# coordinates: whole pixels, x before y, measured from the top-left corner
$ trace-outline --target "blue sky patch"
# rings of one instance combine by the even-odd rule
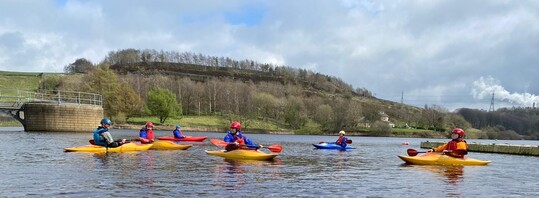
[[[249,7],[250,8],[245,8],[237,12],[225,12],[225,18],[228,23],[234,25],[240,25],[255,26],[259,24],[266,14],[266,10],[261,8],[257,8]]]

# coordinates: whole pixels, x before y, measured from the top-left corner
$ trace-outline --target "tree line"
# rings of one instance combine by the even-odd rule
[[[304,69],[290,68],[292,67],[281,65],[281,66],[268,63],[259,63],[253,60],[236,60],[226,57],[209,56],[190,52],[160,51],[149,49],[142,50],[136,49],[123,49],[109,52],[102,62],[103,64],[112,65],[123,65],[149,63],[153,65],[158,65],[155,63],[174,63],[195,65],[199,67],[204,66],[209,68],[209,70],[220,68],[230,68],[240,70],[247,70],[263,72],[272,76],[279,76],[300,81],[308,82],[312,86],[330,92],[339,91],[353,93],[361,96],[372,97],[372,92],[364,88],[354,88],[339,78],[322,74]],[[86,73],[92,70],[92,63],[84,58],[80,58],[63,69],[68,73]]]
[[[481,129],[492,133],[487,133],[490,139],[521,139],[517,137],[523,136],[527,139],[539,139],[539,109],[535,108],[501,108],[495,111],[491,111],[489,112],[482,110],[464,108],[458,110],[458,114],[462,115],[474,128]]]
[[[340,130],[363,130],[367,127],[383,136],[390,130],[387,123],[380,121],[381,112],[386,113],[397,127],[448,131],[455,127],[481,129],[482,125],[476,125],[478,117],[458,112],[449,112],[441,106],[433,105],[418,108],[376,99],[365,89],[354,89],[339,79],[306,70],[268,64],[262,64],[248,60],[238,61],[227,58],[207,56],[187,52],[181,53],[150,50],[139,50],[129,49],[110,52],[106,58],[98,64],[94,64],[84,58],[78,59],[73,63],[65,67],[65,71],[74,75],[45,79],[41,86],[46,89],[81,90],[77,88],[85,83],[84,91],[99,93],[105,96],[105,113],[119,121],[127,121],[130,117],[156,114],[150,110],[158,107],[148,108],[150,103],[160,98],[152,98],[157,89],[163,95],[173,96],[178,106],[171,116],[194,115],[216,115],[229,116],[233,119],[246,121],[247,128],[249,120],[256,119],[271,121],[293,129],[309,131],[311,133]],[[158,71],[164,68],[182,67],[184,63],[204,71],[221,70],[225,68],[231,73],[255,71],[262,75],[275,76],[293,80],[279,81],[260,81],[249,79],[237,79],[237,75],[226,76],[220,75],[175,75],[168,71],[158,72],[148,72],[152,69]],[[499,128],[482,128],[495,132],[484,138],[495,138],[500,134],[507,134],[507,130]],[[517,127],[513,127],[517,136],[521,134],[532,138],[533,130],[524,133]],[[119,72],[119,68],[129,68],[128,72]],[[167,120],[166,116],[159,120]]]

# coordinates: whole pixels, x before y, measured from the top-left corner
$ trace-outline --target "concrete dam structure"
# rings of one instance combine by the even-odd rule
[[[100,121],[103,117],[103,110],[102,106],[88,105],[52,104],[40,103],[26,103],[24,106],[24,119],[26,123],[24,126],[25,131],[39,131],[76,132],[90,132],[98,126]]]
[[[12,116],[22,124],[25,131],[46,132],[90,132],[98,126],[101,119],[103,118],[104,112],[102,105],[102,96],[97,94],[78,92],[57,91],[54,93],[48,93],[21,91],[15,93],[11,93],[1,89],[0,94],[0,112]]]

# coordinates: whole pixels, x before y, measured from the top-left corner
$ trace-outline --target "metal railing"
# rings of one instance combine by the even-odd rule
[[[4,90],[0,90],[0,103],[4,106],[8,106],[5,104],[11,104],[13,107],[22,105],[23,103],[30,102],[52,103],[63,104],[75,104],[96,105],[103,106],[103,96],[99,94],[82,92],[69,91],[65,91],[55,90],[56,91],[38,90],[37,92],[33,91],[17,90],[12,90],[6,89]]]

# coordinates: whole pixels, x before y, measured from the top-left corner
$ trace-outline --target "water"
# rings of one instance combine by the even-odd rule
[[[432,139],[352,137],[353,145],[359,149],[344,152],[327,150],[314,150],[311,144],[321,141],[334,141],[338,136],[306,136],[247,134],[253,141],[266,145],[281,144],[284,149],[275,161],[232,161],[205,154],[203,150],[214,150],[218,148],[208,143],[190,143],[194,146],[184,151],[159,151],[153,150],[141,152],[101,154],[81,153],[65,153],[62,148],[86,145],[92,133],[23,133],[21,128],[1,128],[2,142],[0,146],[0,197],[121,197],[230,197],[234,196],[261,197],[397,197],[510,197],[515,196],[538,197],[539,175],[536,168],[539,163],[539,157],[480,153],[471,152],[468,156],[474,158],[493,161],[489,166],[406,166],[396,155],[406,155],[406,148],[419,149],[419,142]],[[113,130],[113,137],[118,138],[132,138],[137,136],[137,132],[132,130]],[[201,133],[186,133],[195,136],[204,135],[213,138],[222,138],[224,133]],[[539,141],[497,141],[498,143],[527,144],[539,145]],[[172,135],[167,131],[156,131],[157,136]],[[468,142],[491,142],[494,140],[468,140]],[[401,142],[409,142],[410,146],[402,146]]]

